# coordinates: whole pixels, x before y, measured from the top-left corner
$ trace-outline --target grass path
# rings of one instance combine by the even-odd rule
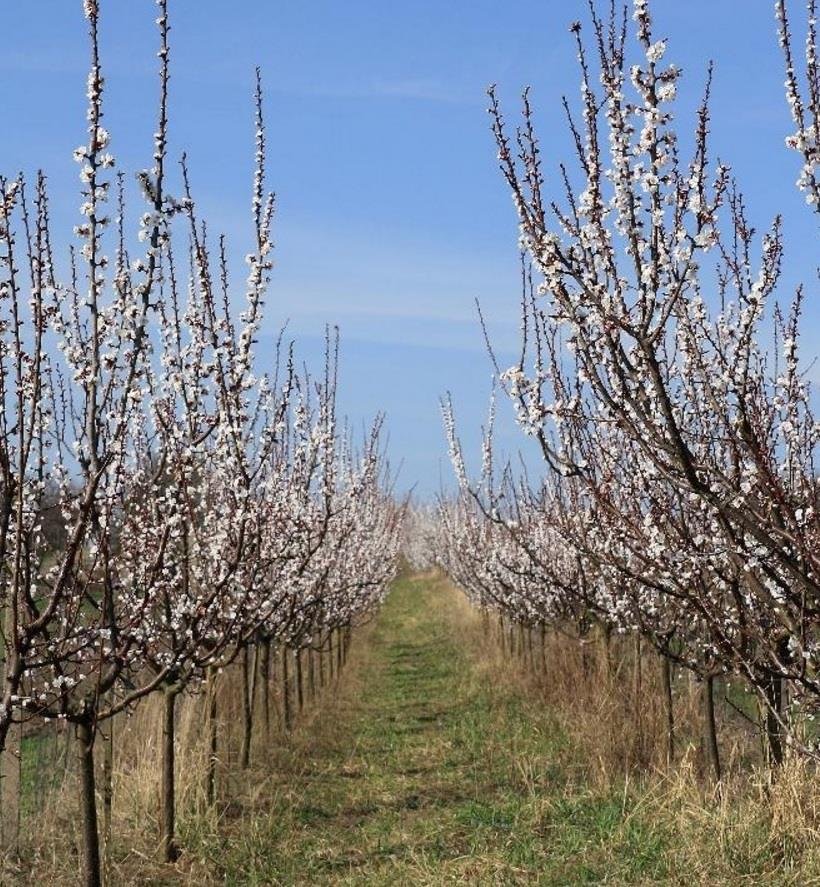
[[[417,577],[400,581],[355,654],[340,700],[325,715],[305,729],[303,740],[274,760],[274,786],[260,785],[258,802],[225,832],[216,846],[204,840],[199,850],[208,860],[208,868],[228,884],[360,884],[379,885],[492,884],[669,883],[663,862],[663,838],[625,808],[623,797],[597,797],[574,787],[568,773],[549,764],[563,743],[559,732],[522,709],[526,702],[498,685],[476,654],[482,643],[480,627],[456,593],[443,581]]]

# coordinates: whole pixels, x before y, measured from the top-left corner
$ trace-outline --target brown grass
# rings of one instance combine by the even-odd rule
[[[575,784],[602,798],[613,791],[622,792],[630,817],[640,817],[677,838],[663,849],[670,869],[681,874],[681,884],[820,884],[820,788],[816,763],[794,754],[775,774],[765,764],[761,732],[735,709],[740,703],[753,718],[756,707],[742,698],[730,706],[725,697],[738,692],[718,681],[715,689],[720,747],[725,776],[719,787],[709,778],[701,747],[700,685],[684,672],[676,674],[673,687],[677,760],[667,766],[665,713],[661,700],[660,660],[652,651],[642,650],[641,692],[636,694],[634,641],[612,640],[609,658],[602,639],[591,639],[586,643],[559,633],[547,634],[542,658],[538,635],[533,637],[533,655],[517,636],[512,654],[508,632],[502,641],[494,621],[486,628],[481,667],[499,695],[519,695],[530,709],[532,719],[553,721],[565,741],[555,747],[553,764]],[[537,785],[537,765],[522,759],[519,767],[532,786]]]
[[[486,625],[445,580],[430,575],[403,580],[376,623],[360,630],[342,680],[305,713],[288,736],[277,722],[268,738],[258,716],[250,771],[239,768],[241,733],[239,676],[234,668],[221,677],[219,803],[212,809],[205,803],[206,731],[202,729],[205,697],[188,696],[178,704],[178,809],[182,859],[171,867],[157,861],[160,700],[147,700],[133,717],[115,724],[113,840],[109,849],[110,884],[534,884],[820,884],[820,792],[815,765],[792,758],[773,781],[762,763],[759,736],[729,705],[719,705],[719,729],[726,776],[719,793],[703,771],[700,749],[699,688],[684,675],[675,675],[674,690],[678,757],[673,767],[667,768],[659,664],[651,652],[643,650],[640,692],[636,694],[634,645],[628,640],[612,641],[610,670],[600,638],[582,646],[560,633],[547,636],[544,672],[538,636],[522,656],[503,654],[494,624]],[[78,882],[76,790],[73,766],[60,763],[66,739],[57,736],[26,745],[26,808],[19,856],[8,854],[0,869],[0,884],[74,885]]]
[[[281,755],[306,756],[315,736],[317,720],[324,721],[319,733],[330,730],[341,693],[355,693],[357,668],[346,668],[339,683],[329,681],[295,718],[293,729],[287,733],[281,723],[282,693],[279,669],[272,674],[270,731],[263,725],[261,704],[257,704],[250,769],[242,770],[239,762],[242,737],[241,672],[236,664],[219,676],[219,760],[217,770],[217,805],[209,807],[206,797],[206,773],[209,754],[206,693],[182,695],[177,704],[176,782],[178,833],[220,833],[265,804],[282,789],[276,766]],[[143,702],[134,713],[104,724],[95,749],[101,840],[104,832],[102,796],[104,744],[113,735],[114,758],[111,839],[105,858],[109,884],[213,884],[211,862],[184,853],[178,865],[169,866],[158,861],[159,807],[161,771],[162,699],[154,695]],[[45,725],[31,733],[24,748],[24,783],[19,850],[0,856],[0,885],[44,885],[72,887],[79,882],[79,820],[78,787],[71,730]],[[369,635],[369,626],[360,630],[350,658],[357,660],[356,646]]]

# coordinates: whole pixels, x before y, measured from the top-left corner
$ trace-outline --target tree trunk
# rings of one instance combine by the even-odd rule
[[[541,660],[543,672],[546,676],[547,670],[546,637],[547,633],[546,624],[542,622],[540,625],[540,638]]]
[[[240,758],[242,769],[248,769],[250,762],[250,751],[253,723],[253,699],[255,687],[252,673],[253,667],[251,661],[249,646],[246,644],[243,650],[242,667],[243,678],[242,685],[243,720],[243,733]]]
[[[268,637],[262,643],[261,661],[263,713],[265,728],[265,741],[266,749],[270,748],[271,736],[270,697],[270,661],[271,643]]]
[[[302,648],[298,647],[295,652],[296,679],[297,699],[298,711],[301,713],[304,707],[304,689],[303,685],[304,681],[303,675]]]
[[[320,689],[323,689],[325,685],[324,651],[324,640],[319,644],[318,655],[319,685]]]
[[[107,735],[102,736],[104,744],[103,771],[103,849],[104,859],[103,863],[105,882],[110,883],[111,859],[112,820],[113,792],[114,739],[114,731],[115,719],[111,718],[109,722]]]
[[[341,674],[343,664],[342,641],[342,636],[341,629],[337,629],[337,677]]]
[[[667,746],[666,751],[666,760],[667,766],[671,766],[675,758],[675,730],[672,685],[672,662],[667,656],[661,656],[661,678],[664,709],[665,713]]]
[[[162,757],[162,787],[161,848],[162,860],[167,863],[174,862],[178,857],[178,850],[175,844],[175,706],[178,693],[176,689],[166,688],[163,695],[163,734]]]
[[[211,665],[208,669],[208,684],[207,688],[208,702],[209,749],[207,767],[206,792],[208,806],[214,806],[216,798],[216,775],[218,748],[218,731],[217,719],[218,715],[217,696],[217,669]]]
[[[608,624],[604,624],[602,630],[602,635],[604,647],[604,653],[605,673],[607,685],[611,685],[613,677],[612,646],[612,638],[611,640],[612,630]]]
[[[313,703],[316,695],[316,679],[314,661],[314,653],[313,646],[309,645],[306,649],[308,664],[308,684],[310,701]]]
[[[290,697],[289,663],[288,664],[289,651],[287,646],[283,644],[282,651],[282,681],[283,713],[284,729],[290,732],[292,725],[292,717]]]
[[[781,722],[783,706],[783,683],[782,678],[772,677],[767,680],[766,689],[767,706],[766,711],[766,732],[768,744],[768,758],[771,768],[778,768],[783,763],[784,755],[783,728]]]
[[[720,782],[722,777],[717,735],[714,702],[714,678],[710,676],[703,681],[702,694],[704,737],[704,748],[707,765],[711,771],[716,783]]]
[[[328,643],[329,665],[329,677],[331,682],[333,682],[335,674],[333,638],[333,630],[331,629],[328,633]]]
[[[80,781],[80,793],[82,836],[83,883],[87,887],[101,887],[101,874],[94,763],[94,736],[90,721],[82,721],[76,725],[76,735],[78,746],[78,758]]]
[[[643,715],[642,707],[643,697],[642,652],[642,636],[637,632],[634,641],[634,659],[633,714],[635,722],[636,747],[639,761],[643,761],[644,738]]]

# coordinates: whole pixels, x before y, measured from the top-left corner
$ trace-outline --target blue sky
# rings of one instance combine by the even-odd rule
[[[559,106],[561,94],[579,95],[569,22],[586,18],[586,0],[438,0],[315,2],[172,0],[172,151],[188,150],[197,199],[213,230],[227,233],[238,256],[247,251],[252,143],[252,86],[254,65],[261,64],[266,87],[271,183],[278,195],[276,268],[269,308],[270,335],[286,318],[307,361],[317,361],[325,322],[338,323],[342,333],[342,406],[356,424],[380,408],[388,413],[393,463],[403,462],[402,483],[429,493],[448,472],[438,410],[438,396],[452,390],[467,445],[475,447],[492,382],[473,301],[480,298],[501,354],[511,362],[517,335],[518,266],[515,221],[509,196],[498,172],[486,114],[486,86],[496,81],[512,119],[522,86],[532,84],[548,170],[570,155]],[[788,280],[811,279],[817,228],[793,188],[798,162],[782,145],[790,125],[782,93],[783,76],[770,0],[655,0],[656,35],[671,38],[667,57],[684,67],[680,113],[690,113],[702,92],[706,63],[715,59],[713,153],[730,162],[746,192],[753,220],[763,229],[778,210],[786,215]],[[0,57],[0,111],[7,126],[0,149],[0,171],[43,169],[50,175],[55,221],[69,231],[78,205],[72,149],[83,140],[86,49],[81,0],[40,0],[4,9],[4,51]],[[103,3],[103,53],[108,82],[107,123],[120,166],[129,171],[148,166],[155,115],[154,5],[148,0]],[[502,425],[501,445],[511,451],[521,443],[515,429]],[[809,332],[817,334],[817,310],[809,303]]]

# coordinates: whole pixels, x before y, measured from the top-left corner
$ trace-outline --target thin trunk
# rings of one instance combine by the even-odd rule
[[[542,622],[540,626],[540,640],[541,660],[543,673],[546,674],[547,672],[546,637],[547,633],[546,625]]]
[[[316,694],[316,679],[314,661],[314,651],[312,645],[306,648],[308,663],[308,683],[310,700],[313,704]]]
[[[262,676],[262,689],[263,713],[265,728],[265,741],[266,749],[270,748],[271,736],[270,697],[270,682],[271,678],[270,669],[270,662],[271,642],[269,638],[265,638],[262,644],[261,666]]]
[[[258,689],[260,673],[261,649],[259,642],[255,642],[253,646],[253,658],[251,672],[250,699],[251,713],[251,717],[252,725],[256,720],[256,710],[258,694]],[[248,748],[250,755],[250,742]]]
[[[770,766],[775,769],[782,765],[785,755],[785,728],[783,719],[788,707],[788,683],[781,677],[772,677],[768,680],[766,689],[767,703],[766,729],[768,744],[768,755]],[[779,641],[777,649],[778,660],[783,663],[789,663],[792,657],[789,645],[789,637],[784,637]]]
[[[504,618],[503,614],[499,613],[498,622],[499,632],[500,636],[501,644],[502,655],[506,657],[507,653],[506,644],[506,631],[504,622]]]
[[[297,699],[298,710],[301,714],[304,708],[304,685],[302,658],[302,648],[298,647],[295,652],[296,678]]]
[[[115,719],[110,719],[107,735],[103,735],[103,848],[104,860],[103,864],[106,883],[110,883],[112,821],[113,789],[114,739],[114,731]]]
[[[717,735],[714,701],[714,678],[710,676],[703,681],[702,692],[704,739],[704,749],[707,766],[711,771],[716,783],[720,782],[722,777]]]
[[[325,685],[324,653],[324,641],[322,640],[319,645],[318,654],[319,684],[320,689],[323,689]]]
[[[8,796],[6,787],[7,779],[7,772],[10,756],[7,749],[8,739],[5,747],[0,750],[0,847],[4,852],[9,849],[6,802]],[[0,687],[5,687],[6,681],[6,660],[5,655],[6,649],[5,644],[0,643]],[[3,637],[7,637],[7,607],[5,603],[0,603],[0,627]]]
[[[636,633],[634,641],[634,661],[633,712],[635,723],[636,744],[638,752],[638,759],[642,761],[643,755],[644,740],[642,703],[643,691],[642,656],[642,636]]]
[[[781,721],[783,706],[783,678],[773,677],[768,679],[766,687],[766,731],[768,746],[768,759],[771,767],[776,768],[782,765],[784,757],[783,729]]]
[[[161,829],[161,850],[162,860],[167,863],[174,862],[178,857],[178,850],[175,844],[175,707],[178,691],[173,688],[166,688],[163,697],[162,792]]]
[[[334,650],[333,643],[333,630],[331,629],[328,633],[328,643],[329,665],[329,673],[330,681],[333,682],[335,675]]]
[[[665,713],[667,746],[666,753],[666,760],[667,766],[671,766],[675,759],[675,733],[672,682],[672,662],[667,656],[661,656],[661,676],[663,699]]]
[[[86,887],[101,887],[101,878],[100,855],[96,800],[95,774],[93,753],[94,749],[94,736],[90,721],[82,721],[76,725],[76,733],[80,782],[80,794],[82,837],[83,882]]]
[[[242,667],[242,693],[243,715],[243,731],[240,757],[242,769],[248,769],[250,762],[250,752],[253,724],[253,715],[255,688],[255,681],[252,673],[254,669],[251,659],[249,646],[247,645],[243,648]]]
[[[208,716],[209,738],[209,750],[207,768],[206,793],[208,806],[214,806],[216,798],[216,774],[218,750],[218,730],[217,719],[218,715],[217,696],[217,669],[211,665],[208,670]]]
[[[343,664],[342,641],[342,637],[341,630],[337,628],[337,676],[341,674]]]
[[[282,681],[283,713],[284,729],[290,732],[292,725],[292,717],[290,697],[289,663],[288,664],[289,651],[287,646],[283,644],[282,651]]]
[[[527,631],[527,639],[529,658],[530,668],[532,672],[535,672],[535,664],[533,644],[532,633],[532,626],[528,624]]]

